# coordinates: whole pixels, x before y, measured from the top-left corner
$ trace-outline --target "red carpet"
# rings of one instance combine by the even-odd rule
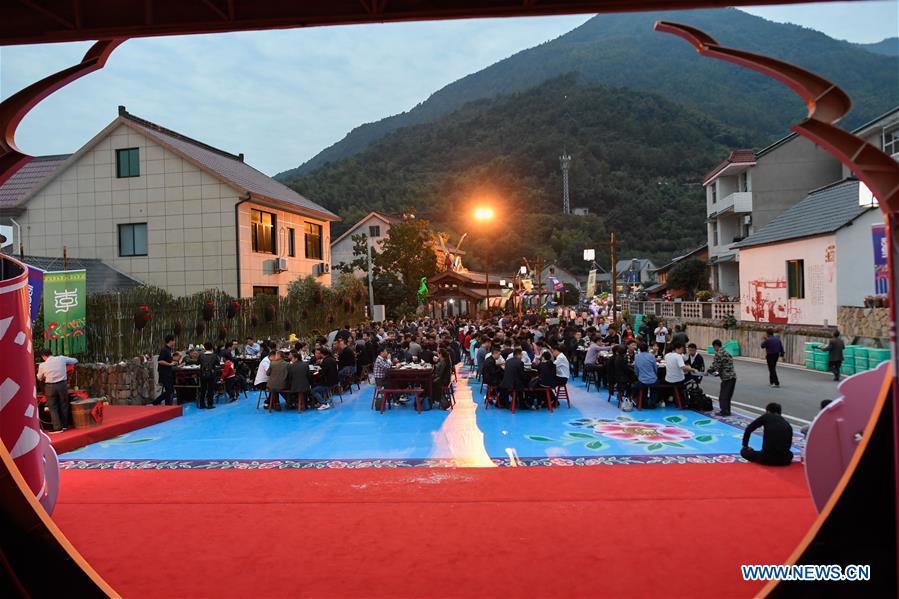
[[[705,464],[495,469],[221,470],[199,471],[63,471],[60,497],[54,519],[89,561],[125,598],[276,597],[490,598],[535,597],[751,597],[762,585],[741,581],[740,563],[782,563],[816,517],[799,465],[774,470],[745,464]]]
[[[71,428],[62,433],[50,435],[51,443],[59,455],[93,443],[110,439],[129,432],[181,416],[182,412],[181,406],[135,406],[109,405],[104,408],[103,424],[95,427],[75,429]]]

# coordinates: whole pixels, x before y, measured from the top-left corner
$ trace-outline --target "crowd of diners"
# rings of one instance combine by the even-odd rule
[[[530,312],[519,319],[510,313],[489,318],[416,319],[344,326],[326,336],[258,340],[251,338],[216,346],[208,342],[181,352],[174,351],[174,336],[168,336],[158,358],[159,376],[163,391],[155,403],[173,403],[175,370],[193,367],[200,382],[193,398],[201,409],[213,409],[218,389],[231,401],[236,401],[242,392],[253,388],[266,393],[265,407],[280,410],[282,400],[288,408],[301,407],[328,410],[334,406],[333,399],[369,377],[375,385],[382,388],[394,367],[415,363],[432,367],[431,387],[423,409],[451,409],[451,400],[446,391],[458,366],[464,362],[488,389],[487,401],[507,408],[513,395],[519,408],[539,409],[549,401],[558,406],[557,394],[571,378],[581,376],[621,398],[642,393],[643,407],[652,408],[670,401],[674,387],[682,390],[685,383],[705,375],[704,360],[679,324],[671,333],[663,322],[646,321],[636,333],[624,322],[615,322],[606,315],[548,318]],[[733,373],[732,358],[721,349],[709,370],[725,379]],[[729,413],[729,403],[721,402],[722,414]],[[409,399],[401,394],[394,401],[403,404]],[[658,386],[665,387],[668,393],[655,393]]]

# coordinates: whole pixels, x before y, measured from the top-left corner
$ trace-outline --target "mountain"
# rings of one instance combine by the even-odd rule
[[[292,182],[294,189],[345,217],[331,233],[334,238],[369,211],[406,212],[410,210],[450,231],[453,242],[469,230],[467,264],[481,267],[515,269],[522,256],[540,255],[544,260],[558,259],[563,266],[583,272],[582,249],[599,245],[613,229],[622,241],[621,251],[666,262],[674,251],[702,243],[706,236],[704,191],[700,182],[701,175],[724,156],[729,148],[750,146],[750,136],[693,108],[684,107],[653,93],[584,84],[581,76],[567,75],[522,92],[474,101],[433,122],[404,128],[390,134],[354,156],[324,166]],[[562,215],[559,157],[563,150],[572,156],[570,174],[571,206],[589,208],[591,216]],[[479,231],[471,221],[472,205],[485,197],[496,204],[500,218],[491,231]]]
[[[855,107],[844,123],[849,127],[860,125],[899,104],[899,57],[878,55],[848,42],[835,40],[819,32],[794,25],[774,23],[735,9],[699,10],[598,15],[572,31],[556,39],[521,52],[448,85],[411,110],[352,130],[345,138],[326,149],[301,166],[275,176],[286,183],[327,163],[354,155],[391,132],[407,126],[430,122],[472,101],[525,90],[567,73],[578,73],[584,83],[615,86],[656,93],[701,110],[724,123],[750,131],[755,145],[763,145],[785,133],[791,124],[805,117],[805,107],[791,90],[765,76],[725,62],[698,56],[689,44],[673,36],[652,31],[655,20],[668,20],[698,26],[726,45],[767,54],[801,65],[834,80],[851,94]]]
[[[858,47],[872,53],[894,57],[899,56],[899,37],[891,37],[875,43],[859,44],[854,44]]]

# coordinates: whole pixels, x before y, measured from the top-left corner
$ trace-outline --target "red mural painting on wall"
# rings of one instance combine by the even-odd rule
[[[746,311],[756,322],[765,322],[775,324],[785,324],[789,322],[790,314],[795,311],[790,301],[780,297],[773,296],[765,290],[787,289],[787,279],[768,280],[764,279],[750,280],[750,295]]]

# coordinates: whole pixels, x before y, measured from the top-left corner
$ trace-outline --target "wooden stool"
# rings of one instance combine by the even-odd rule
[[[556,387],[555,392],[560,405],[563,397],[567,403],[569,409],[571,408],[571,404],[567,389],[567,384],[559,387]]]

